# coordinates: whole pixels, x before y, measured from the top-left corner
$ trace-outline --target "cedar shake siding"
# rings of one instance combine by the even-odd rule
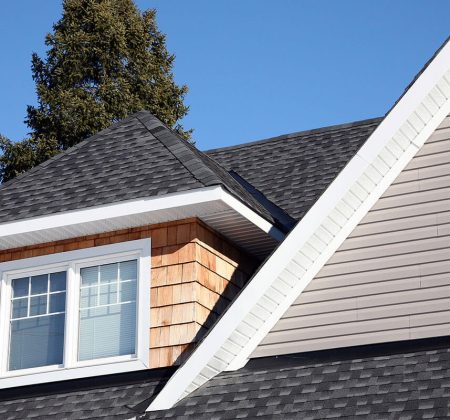
[[[322,349],[447,335],[450,328],[450,115],[430,137],[421,149],[332,257],[278,322],[254,352],[253,357]]]
[[[150,368],[179,365],[247,281],[256,267],[256,261],[232,245],[224,238],[213,231],[198,219],[187,219],[169,223],[133,228],[13,249],[0,251],[0,262],[15,260],[140,239],[150,238],[152,250],[151,267],[150,315]]]

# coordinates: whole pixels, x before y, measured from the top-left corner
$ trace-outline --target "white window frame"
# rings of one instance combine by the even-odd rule
[[[100,246],[0,263],[0,389],[5,388],[109,374],[139,370],[149,368],[150,291],[151,273],[151,239],[143,239]],[[137,259],[136,329],[135,354],[82,361],[78,361],[78,340],[80,284],[80,269],[84,267],[125,261]],[[63,364],[8,371],[10,322],[12,288],[11,279],[59,271],[66,271],[66,308]]]

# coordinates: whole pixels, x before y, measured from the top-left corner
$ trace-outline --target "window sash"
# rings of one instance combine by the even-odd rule
[[[117,362],[140,363],[132,365],[134,370],[148,368],[148,330],[150,278],[150,240],[146,239],[74,251],[42,257],[37,257],[0,264],[1,277],[0,292],[0,339],[4,342],[9,344],[0,348],[0,389],[7,378],[18,376],[23,377],[24,381],[17,379],[14,383],[19,382],[24,384],[35,383],[39,375],[34,375],[34,381],[24,378],[28,374],[42,373],[42,380],[36,383],[46,382],[45,377],[58,377],[58,375],[45,375],[45,372],[64,371],[66,378],[68,370],[73,369],[73,375],[90,376],[79,373],[84,367],[96,365],[106,365],[105,372],[113,373],[121,371],[119,366],[127,370],[129,365]],[[137,260],[136,298],[135,308],[136,312],[135,333],[135,354],[129,355],[109,357],[84,361],[77,361],[78,345],[79,318],[80,268],[88,266],[120,262]],[[20,297],[13,297],[11,281],[15,278],[39,275],[66,270],[66,305],[64,351],[63,364],[24,369],[8,370],[8,361],[10,342],[9,338],[11,318],[12,302]],[[45,260],[65,256],[74,258],[60,258],[63,262],[45,265]],[[140,310],[144,312],[145,316],[139,314]],[[54,291],[47,294],[62,293]]]
[[[78,340],[78,360],[82,361],[108,357],[115,357],[127,354],[136,354],[136,329],[132,330],[126,327],[124,331],[122,322],[136,324],[137,311],[136,288],[132,289],[133,300],[122,301],[123,285],[134,285],[137,281],[137,260],[133,259],[112,264],[102,264],[80,269],[81,282],[80,287],[79,323]],[[126,271],[127,267],[132,267],[133,278],[123,280],[122,273]],[[81,273],[85,270],[89,270],[92,275],[87,277],[88,285],[83,285],[83,277]],[[112,281],[104,282],[101,275],[108,269]],[[102,337],[111,344],[109,348],[102,343]],[[106,325],[97,332],[96,328],[100,322]],[[82,296],[85,291],[94,291],[93,295]],[[107,299],[106,303],[101,303],[105,295]],[[128,343],[126,337],[134,341]],[[117,342],[112,343],[114,338]],[[113,297],[112,302],[109,297]]]
[[[8,358],[8,371],[17,371],[27,368],[39,367],[63,363],[67,277],[66,270],[39,275],[11,279],[12,294],[9,327]],[[63,299],[63,304],[59,303],[59,308],[52,308],[55,296]],[[56,291],[52,292],[56,286]]]

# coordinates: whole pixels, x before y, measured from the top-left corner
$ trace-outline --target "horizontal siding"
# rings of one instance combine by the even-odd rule
[[[365,217],[264,339],[251,357],[257,357],[288,353],[446,335],[450,334],[450,115],[444,121]]]

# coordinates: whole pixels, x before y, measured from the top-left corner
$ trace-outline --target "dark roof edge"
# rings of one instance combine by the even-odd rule
[[[273,216],[279,223],[282,227],[286,228],[286,233],[290,231],[294,226],[297,222],[297,220],[293,218],[285,211],[270,200],[258,189],[251,184],[244,178],[240,174],[233,170],[229,171],[229,172],[232,177],[238,182],[259,202],[267,209],[268,209]]]
[[[248,363],[242,368],[242,372],[279,366],[320,363],[326,361],[334,361],[351,360],[369,357],[382,357],[387,355],[411,353],[418,351],[422,351],[433,350],[450,347],[450,336],[434,337],[410,340],[406,340],[384,343],[380,343],[338,348],[287,354],[272,356],[262,357],[250,359]]]
[[[386,113],[385,115],[388,115],[402,98],[403,98],[414,84],[416,81],[424,72],[440,52],[450,41],[450,37],[449,35],[446,39],[440,46],[433,54],[425,64],[414,77],[411,82],[407,85],[403,92],[400,96],[389,109]]]
[[[346,123],[327,126],[284,134],[277,136],[272,137],[234,145],[205,150],[202,152],[207,154],[246,147],[273,141],[287,139],[291,138],[323,133],[331,131],[336,131],[347,128],[351,128],[357,126],[372,124],[372,123],[379,122],[385,118],[383,117],[376,117],[372,118]]]
[[[198,182],[205,186],[219,185],[234,197],[247,206],[249,206],[266,220],[275,225],[284,233],[288,232],[292,226],[283,225],[282,220],[277,219],[270,209],[269,209],[249,192],[227,171],[213,159],[182,138],[176,133],[170,129],[150,112],[146,111],[141,111],[134,115],[152,135],[179,161]],[[242,192],[242,196],[236,192]]]
[[[19,399],[25,397],[23,395],[37,397],[43,395],[59,394],[63,392],[69,392],[94,389],[101,387],[107,387],[132,384],[158,380],[165,382],[178,369],[175,365],[170,367],[147,369],[143,370],[92,377],[45,383],[9,388],[0,390],[0,401]]]

